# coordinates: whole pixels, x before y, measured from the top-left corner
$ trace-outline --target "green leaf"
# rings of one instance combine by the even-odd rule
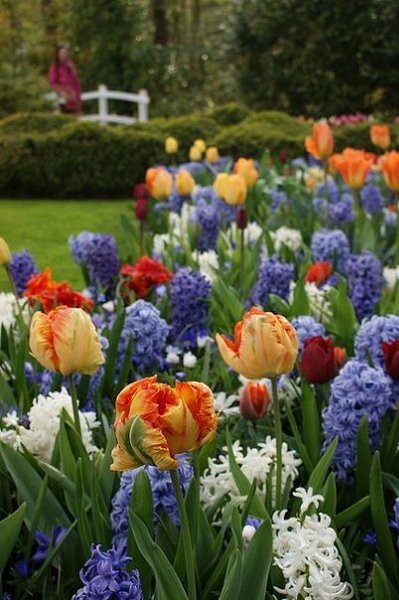
[[[4,519],[0,521],[0,546],[1,550],[0,555],[0,573],[3,572],[17,540],[21,529],[26,509],[26,503],[24,502],[16,511]]]
[[[295,439],[300,456],[303,462],[305,468],[309,475],[311,474],[313,468],[313,464],[310,458],[300,433],[299,428],[289,402],[285,399],[285,404],[286,414],[293,434]]]
[[[340,529],[354,522],[370,505],[370,496],[367,495],[336,515],[334,519],[335,528]]]
[[[323,485],[329,468],[335,452],[338,440],[334,439],[332,443],[329,446],[326,451],[317,464],[309,478],[308,487],[313,487],[313,493],[319,493]]]
[[[130,518],[130,522],[136,542],[143,556],[150,566],[157,582],[157,599],[162,600],[189,600],[185,592],[181,582],[169,561],[161,549],[152,539],[144,522],[131,510]]]
[[[249,545],[244,554],[242,576],[240,593],[239,598],[247,598],[253,600],[264,600],[268,581],[270,568],[273,556],[272,541],[273,537],[270,519],[268,517],[260,526],[255,533]]]
[[[328,476],[325,484],[322,491],[322,496],[324,497],[324,501],[322,505],[323,512],[333,517],[336,513],[337,493],[335,477],[334,473],[330,473]]]
[[[355,474],[356,482],[356,497],[361,498],[367,494],[369,489],[369,478],[372,456],[369,443],[368,422],[367,415],[362,416],[357,434],[357,453],[356,476]]]
[[[302,379],[301,386],[302,390],[300,403],[301,407],[303,424],[302,429],[307,452],[312,461],[313,465],[315,465],[320,455],[320,428],[318,408],[313,389],[309,383]]]
[[[372,585],[374,597],[374,600],[390,600],[392,599],[390,586],[389,581],[385,572],[380,565],[376,561],[374,563],[372,574]]]
[[[233,553],[231,559],[231,566],[227,569],[226,575],[223,587],[220,595],[218,600],[239,600],[239,594],[241,578],[242,562],[241,552],[236,548]]]
[[[123,311],[118,314],[116,318],[109,336],[109,346],[107,352],[107,359],[105,365],[105,369],[102,390],[103,395],[110,397],[112,396],[113,381],[117,357],[117,351],[121,334],[123,328],[125,317],[125,311]]]
[[[296,317],[300,315],[310,315],[310,306],[308,297],[305,288],[303,280],[298,280],[295,285],[293,297],[293,300],[290,311],[290,317],[292,318]]]

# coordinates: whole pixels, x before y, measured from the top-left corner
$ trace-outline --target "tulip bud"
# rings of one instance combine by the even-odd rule
[[[270,402],[270,400],[267,388],[265,384],[258,382],[248,382],[241,393],[240,400],[240,411],[242,416],[246,419],[253,421],[261,419],[265,416]]]
[[[135,214],[136,218],[140,221],[142,221],[146,219],[148,214],[148,200],[143,198],[140,198],[136,200],[135,205]]]
[[[206,144],[204,140],[202,139],[196,139],[193,144],[193,146],[197,148],[201,153],[205,152],[206,148]]]
[[[370,137],[373,144],[383,150],[385,150],[389,147],[391,142],[390,137],[390,131],[388,127],[384,125],[373,125],[370,129]]]
[[[171,136],[170,136],[166,138],[165,143],[165,150],[167,154],[176,154],[178,151],[178,143],[177,139]]]
[[[399,340],[391,342],[383,342],[383,348],[385,367],[388,374],[395,380],[399,380]]]
[[[344,365],[347,360],[347,354],[345,349],[337,346],[335,347],[334,348],[334,355],[338,369],[339,370]]]
[[[247,227],[248,221],[247,213],[245,209],[244,208],[240,208],[237,213],[236,216],[236,224],[238,229],[243,230]]]
[[[133,193],[132,195],[134,199],[148,199],[149,196],[147,187],[145,183],[139,183],[134,186]]]
[[[202,156],[202,154],[200,150],[197,146],[194,145],[190,147],[189,153],[189,157],[190,161],[197,162],[201,160]]]
[[[319,336],[315,336],[305,341],[304,347],[301,358],[301,370],[303,375],[308,382],[315,384],[322,384],[327,382],[337,375],[338,371],[338,367],[335,356],[334,349],[331,339]]]
[[[191,193],[195,185],[195,181],[191,175],[187,170],[183,169],[176,174],[175,179],[176,187],[177,191],[180,196],[189,196]]]
[[[224,172],[217,175],[213,184],[213,188],[215,192],[215,193],[218,197],[223,199],[225,195],[226,186],[229,176],[230,175]]]
[[[11,253],[9,249],[8,245],[5,240],[1,237],[0,238],[0,266],[7,266],[11,261]]]
[[[248,188],[252,187],[256,184],[258,177],[258,171],[256,170],[253,159],[239,158],[234,166],[234,173],[241,175],[245,180]]]
[[[207,148],[206,153],[206,159],[210,164],[216,163],[219,159],[220,158],[218,149],[214,146],[211,146]]]

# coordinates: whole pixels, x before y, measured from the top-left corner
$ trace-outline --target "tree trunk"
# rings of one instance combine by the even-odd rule
[[[166,46],[168,43],[168,28],[167,5],[167,0],[152,0],[152,8],[153,20],[155,29],[154,34],[154,43],[159,45]]]

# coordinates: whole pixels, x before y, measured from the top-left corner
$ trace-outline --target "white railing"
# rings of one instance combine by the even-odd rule
[[[118,91],[108,90],[107,86],[102,84],[98,86],[98,90],[83,93],[81,97],[82,101],[94,100],[98,100],[98,113],[88,114],[84,114],[79,117],[83,120],[97,122],[104,125],[108,123],[119,124],[124,124],[128,125],[137,122],[143,122],[148,121],[148,107],[150,100],[147,90],[140,89],[137,94]],[[137,118],[129,116],[109,113],[108,100],[120,100],[137,104]],[[45,95],[46,99],[53,102],[57,105],[63,100],[54,92]]]

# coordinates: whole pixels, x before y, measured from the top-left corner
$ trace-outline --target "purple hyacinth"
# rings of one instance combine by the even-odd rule
[[[368,320],[363,321],[355,337],[355,355],[358,360],[368,363],[371,358],[373,366],[384,367],[383,343],[399,340],[399,316],[393,315],[378,316],[374,315]]]
[[[318,186],[316,193],[318,197],[323,197],[331,203],[335,203],[339,202],[340,198],[340,189],[334,179],[330,178],[326,178],[328,179],[323,183]]]
[[[198,248],[200,252],[211,250],[215,250],[218,236],[219,233],[220,219],[219,213],[214,204],[209,204],[204,200],[200,199],[197,204],[197,207],[195,211],[195,220],[199,228],[199,233]]]
[[[171,283],[172,330],[171,335],[174,342],[179,342],[189,347],[195,347],[197,336],[208,335],[208,321],[209,299],[211,288],[209,281],[200,273],[194,271],[190,268],[180,268],[176,273]]]
[[[152,491],[154,511],[154,526],[156,525],[164,512],[165,512],[176,526],[180,523],[177,503],[169,471],[161,471],[156,466],[148,466],[143,467],[149,478]],[[128,510],[131,500],[132,491],[137,474],[139,470],[135,470],[127,471],[122,474],[120,482],[120,488],[113,498],[112,503],[111,521],[114,534],[113,537],[113,547],[126,547],[126,543],[128,530]],[[184,494],[186,493],[193,474],[193,470],[187,458],[180,459],[180,465],[177,472]]]
[[[98,233],[93,233],[84,231],[78,235],[69,237],[70,250],[75,261],[78,265],[86,268],[88,273],[89,281],[89,288],[92,295],[97,298],[100,292],[104,291],[112,294],[115,288],[119,269],[119,260],[115,237],[114,236]]]
[[[38,269],[31,254],[27,250],[23,250],[20,252],[12,253],[11,261],[9,264],[9,269],[17,290],[20,297],[25,290],[27,284],[31,276],[37,273]]]
[[[304,344],[306,340],[313,337],[320,336],[324,337],[326,335],[326,331],[324,326],[311,316],[299,316],[292,320],[291,324],[295,329],[297,334],[299,345],[299,351],[301,352],[303,348]]]
[[[129,573],[125,567],[131,562],[131,558],[126,556],[120,549],[112,549],[105,551],[100,544],[97,545],[93,544],[91,548],[91,555],[83,567],[80,572],[80,578],[84,586],[77,591],[72,598],[72,600],[143,600],[143,595],[138,571],[133,570]]]
[[[341,195],[341,199],[337,202],[329,204],[328,211],[329,217],[333,223],[340,224],[354,220],[353,203],[353,197],[351,193],[347,192]]]
[[[252,303],[264,306],[268,305],[269,301],[269,294],[273,294],[277,295],[285,300],[288,300],[290,290],[290,286],[294,276],[294,265],[290,263],[285,263],[274,256],[269,259],[263,260],[260,265],[258,271],[258,279],[252,294]]]
[[[141,299],[126,308],[126,315],[118,347],[117,372],[119,372],[126,354],[130,339],[133,339],[133,365],[140,372],[153,368],[162,366],[162,354],[165,346],[169,331],[169,327],[164,319],[160,317],[160,312],[150,303]]]
[[[381,297],[383,282],[382,267],[378,258],[371,252],[365,251],[358,255],[352,255],[348,263],[348,274],[349,294],[357,316],[360,322],[365,317],[369,317],[373,315],[375,306]]]
[[[350,245],[347,236],[340,230],[324,230],[319,232],[315,232],[312,237],[311,244],[311,250],[314,262],[323,261],[328,261],[332,263],[336,260],[337,269],[340,273],[345,274],[347,269],[347,266],[350,255]]]
[[[212,204],[220,216],[221,222],[226,223],[230,223],[235,220],[236,214],[236,206],[230,205],[222,200],[216,195],[214,191],[213,186],[206,186],[196,188],[192,195],[193,202],[198,204],[202,200],[207,202],[210,204]]]
[[[360,198],[361,204],[366,212],[371,215],[373,215],[379,212],[383,209],[384,205],[384,200],[379,187],[371,183],[367,183],[360,191]]]
[[[280,206],[287,205],[288,201],[287,195],[285,191],[283,191],[276,189],[271,189],[269,193],[271,200],[271,208],[272,212],[273,212],[277,211]]]
[[[172,212],[179,213],[180,213],[185,199],[183,196],[179,195],[175,187],[174,187],[171,194],[169,198],[169,208]]]
[[[338,479],[342,481],[349,481],[356,465],[357,447],[357,433],[362,417],[367,415],[370,447],[375,451],[380,441],[380,423],[382,418],[394,405],[392,399],[390,381],[381,368],[373,368],[353,358],[342,369],[333,382],[331,388],[331,394],[328,407],[324,409],[322,415],[325,438],[325,448],[338,436],[338,443],[334,458],[334,466]]]

